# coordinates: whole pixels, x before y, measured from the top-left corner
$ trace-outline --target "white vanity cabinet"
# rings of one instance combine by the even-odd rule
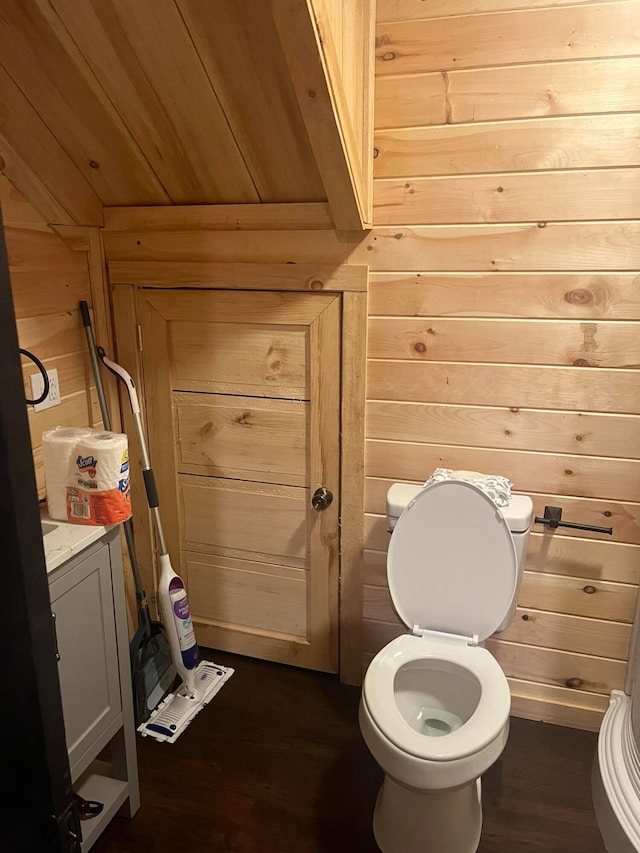
[[[57,643],[59,674],[68,753],[74,790],[83,798],[105,803],[101,815],[81,821],[83,837],[82,852],[86,853],[118,810],[131,817],[139,806],[138,781],[129,656],[129,648],[119,535],[117,530],[102,530],[102,536],[49,572],[49,589]]]

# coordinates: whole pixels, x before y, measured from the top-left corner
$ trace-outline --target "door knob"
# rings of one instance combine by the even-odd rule
[[[311,500],[312,505],[315,510],[320,511],[326,510],[331,504],[333,500],[333,495],[331,491],[324,487],[319,487],[314,493]]]

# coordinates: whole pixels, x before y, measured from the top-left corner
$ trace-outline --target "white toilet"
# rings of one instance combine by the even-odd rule
[[[373,812],[374,837],[383,853],[475,853],[479,844],[482,821],[479,778],[501,755],[509,733],[510,693],[506,677],[494,657],[481,644],[490,635],[507,627],[514,615],[533,510],[531,498],[512,495],[509,506],[501,509],[479,488],[468,482],[449,480],[425,488],[395,483],[387,495],[389,527],[394,530],[388,551],[387,570],[389,588],[396,612],[411,631],[389,643],[372,661],[365,676],[359,714],[360,727],[367,746],[386,775]]]

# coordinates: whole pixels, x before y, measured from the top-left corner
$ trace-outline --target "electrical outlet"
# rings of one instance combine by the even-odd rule
[[[61,400],[57,369],[47,370],[47,374],[49,381],[49,393],[47,398],[41,403],[34,405],[34,411],[39,412],[54,406],[60,405]],[[36,399],[41,396],[44,389],[44,380],[40,373],[30,375],[31,393],[31,398]]]

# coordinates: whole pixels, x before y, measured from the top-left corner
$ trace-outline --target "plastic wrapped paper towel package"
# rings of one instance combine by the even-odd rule
[[[49,516],[53,519],[92,525],[108,525],[120,523],[131,516],[127,435],[88,428],[73,428],[59,427],[43,433],[43,455]]]

